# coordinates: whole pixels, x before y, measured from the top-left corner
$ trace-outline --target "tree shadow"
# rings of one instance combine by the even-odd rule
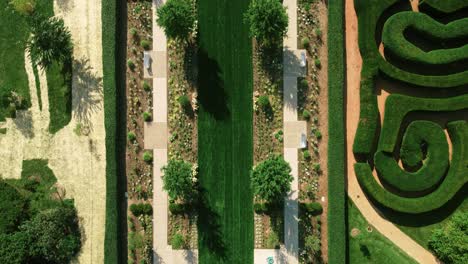
[[[32,138],[34,137],[33,124],[34,120],[33,120],[31,111],[27,110],[26,111],[22,110],[21,111],[17,111],[16,116],[16,118],[12,118],[13,121],[16,127],[21,133],[24,137],[28,138]]]
[[[222,231],[222,228],[220,223],[221,219],[218,213],[214,210],[212,206],[208,200],[206,190],[200,188],[200,196],[197,207],[198,207],[198,222],[199,246],[200,252],[204,247],[207,248],[210,254],[216,255],[218,260],[227,260],[227,248],[224,239],[224,235]]]
[[[74,0],[58,0],[60,1],[56,1],[56,3],[59,8],[65,12],[67,12],[71,10],[75,6],[74,4]]]
[[[204,49],[198,49],[198,68],[200,69],[198,77],[198,100],[201,107],[204,111],[208,112],[211,116],[217,120],[224,120],[229,116],[230,112],[227,104],[228,96],[224,88],[224,82],[221,77],[222,73],[217,61],[209,57],[209,55]]]
[[[367,258],[370,259],[371,255],[371,254],[367,246],[367,245],[360,244],[360,250],[363,255]]]
[[[92,123],[90,119],[91,115],[102,108],[103,91],[102,86],[102,78],[97,76],[89,64],[89,59],[80,59],[78,60],[74,60],[73,67],[73,83],[72,112],[77,121],[92,130]]]

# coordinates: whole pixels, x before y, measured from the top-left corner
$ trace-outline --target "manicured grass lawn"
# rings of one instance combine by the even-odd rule
[[[417,262],[404,253],[404,252],[375,229],[370,232],[367,231],[368,224],[362,215],[352,202],[348,198],[348,229],[350,233],[354,227],[360,231],[357,236],[353,237],[349,234],[349,263],[352,264],[376,263],[383,264],[416,264]]]
[[[30,33],[30,27],[27,22],[25,17],[14,11],[8,3],[10,1],[0,1],[0,42],[0,121],[5,120],[5,117],[9,117],[6,111],[9,104],[5,97],[10,95],[12,91],[16,92],[26,100],[26,108],[31,106],[27,75],[25,69],[24,53],[26,46],[26,42]],[[71,116],[71,74],[72,70],[71,65],[64,65],[54,64],[46,73],[48,82],[49,94],[50,123],[49,132],[55,133],[69,123]],[[36,12],[46,16],[53,16],[53,0],[45,0],[43,1],[36,1]]]
[[[200,183],[202,190],[202,200],[199,210],[199,263],[253,263],[253,213],[249,174],[253,162],[252,113],[252,47],[247,27],[243,22],[243,14],[249,5],[249,0],[198,0],[199,29],[199,97],[200,106],[198,124],[198,152]]]

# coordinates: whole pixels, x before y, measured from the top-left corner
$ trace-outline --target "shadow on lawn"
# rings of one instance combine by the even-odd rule
[[[198,99],[202,108],[217,120],[225,120],[229,115],[229,110],[227,104],[227,95],[224,89],[224,82],[221,77],[222,73],[217,61],[209,57],[208,53],[202,49],[198,49],[198,66],[199,70],[198,83]]]
[[[200,188],[200,196],[198,204],[198,224],[199,243],[200,255],[202,254],[201,250],[204,248],[208,249],[208,254],[216,256],[216,260],[223,261],[227,259],[227,250],[224,239],[224,236],[222,232],[220,222],[221,220],[219,215],[212,207],[207,198],[206,190]]]

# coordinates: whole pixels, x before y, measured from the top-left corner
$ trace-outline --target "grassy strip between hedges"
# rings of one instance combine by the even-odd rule
[[[346,262],[347,249],[346,212],[345,179],[346,175],[345,168],[345,128],[344,101],[345,78],[344,21],[344,0],[329,1],[328,14],[328,43],[333,44],[328,46],[328,62],[329,68],[328,72],[329,80],[329,96],[328,100],[329,112],[329,132],[328,155],[328,227],[328,252],[330,264],[341,264]]]
[[[118,44],[121,43],[119,35],[120,24],[116,21],[119,17],[122,24],[126,16],[121,14],[121,1],[109,0],[102,0],[102,25],[103,65],[104,108],[105,114],[106,146],[106,222],[105,226],[104,263],[109,264],[127,263],[126,250],[123,244],[123,239],[125,232],[122,226],[121,221],[125,213],[119,209],[119,204],[123,203],[123,190],[120,190],[119,180],[124,170],[121,166],[126,162],[121,157],[125,147],[125,142],[119,128],[122,120],[118,113],[125,113],[121,109],[117,109],[118,105],[125,105],[119,103],[124,92],[124,84],[117,73],[119,63],[120,54]]]

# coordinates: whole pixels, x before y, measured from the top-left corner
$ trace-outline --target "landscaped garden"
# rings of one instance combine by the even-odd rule
[[[468,178],[466,162],[468,127],[466,119],[468,104],[467,89],[468,71],[465,64],[468,59],[467,47],[468,3],[464,1],[420,1],[416,9],[407,1],[388,0],[384,1],[354,1],[358,19],[359,47],[363,59],[360,88],[360,110],[359,121],[352,149],[357,162],[353,167],[360,185],[368,197],[386,219],[394,223],[405,233],[446,263],[465,263],[468,259],[459,245],[465,243],[460,237],[466,236],[462,223],[466,216],[466,185]],[[443,233],[451,233],[449,237]]]

